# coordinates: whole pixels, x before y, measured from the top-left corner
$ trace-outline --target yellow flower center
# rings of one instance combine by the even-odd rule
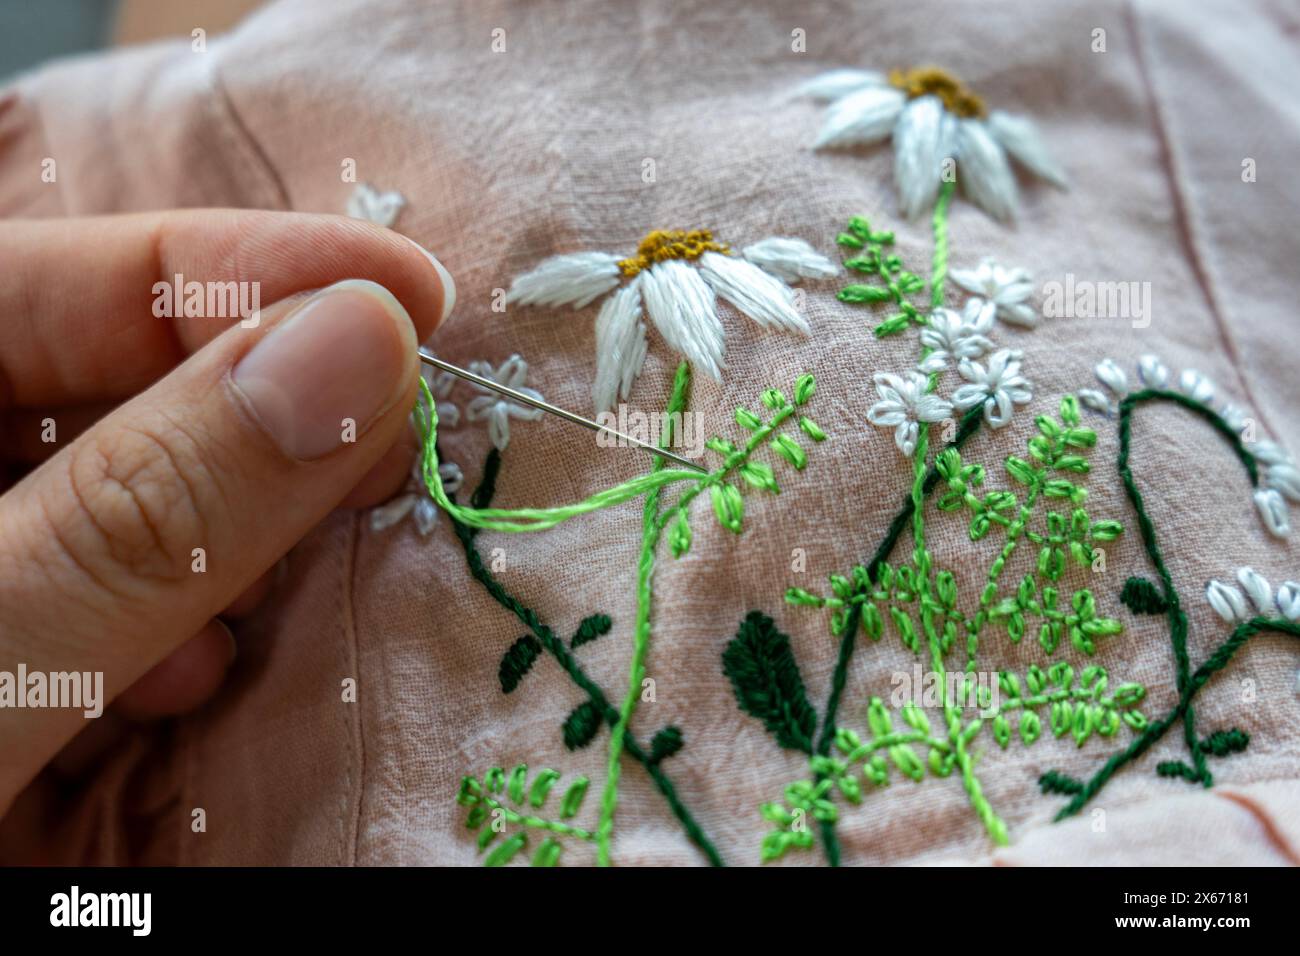
[[[904,92],[911,98],[927,95],[933,95],[939,98],[948,112],[963,118],[984,117],[988,111],[981,98],[962,84],[958,78],[944,70],[936,67],[921,67],[917,68],[892,70],[889,75],[890,84]]]
[[[647,234],[639,243],[636,255],[620,261],[618,265],[624,276],[632,277],[656,263],[672,259],[694,260],[708,250],[730,255],[729,245],[715,241],[710,230],[655,230]]]

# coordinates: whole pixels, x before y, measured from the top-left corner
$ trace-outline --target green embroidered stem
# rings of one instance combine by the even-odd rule
[[[504,804],[490,797],[484,796],[480,799],[488,809],[500,811],[507,822],[527,827],[545,830],[549,832],[588,841],[595,839],[595,835],[583,829],[532,815],[521,814]]]
[[[474,544],[475,529],[453,518],[453,526],[465,552],[470,573],[500,605],[518,618],[537,638],[578,688],[584,692],[611,728],[617,724],[620,713],[609,702],[601,688],[588,677],[560,638],[542,622],[536,612],[511,595],[492,575]],[[678,795],[668,774],[637,742],[629,732],[624,737],[624,751],[644,767],[692,842],[700,849],[714,866],[724,865],[720,855]],[[499,453],[493,448],[486,461],[480,485],[473,495],[472,503],[477,509],[486,506],[492,497],[500,461]]]
[[[930,282],[931,300],[931,307],[937,309],[943,305],[944,291],[948,267],[949,244],[948,229],[948,212],[956,187],[955,179],[943,183],[940,190],[933,217],[934,250],[932,256],[932,273]]]
[[[935,602],[931,595],[933,574],[932,559],[925,542],[924,502],[927,467],[929,424],[921,422],[918,431],[912,499],[913,508],[914,560],[923,631],[929,644],[932,669],[942,689],[944,715],[955,755],[970,802],[996,843],[1007,844],[1007,827],[992,809],[974,772],[974,758],[968,753],[959,709],[949,693],[942,642],[934,620]],[[934,247],[932,261],[931,302],[933,309],[942,306],[948,259],[948,211],[956,182],[944,182],[933,217]],[[923,349],[921,359],[925,358],[931,350]],[[931,376],[930,389],[934,387],[936,376]]]
[[[917,469],[913,490],[902,510],[895,518],[867,566],[868,577],[874,585],[881,564],[886,560],[910,518],[914,523],[914,531],[920,528],[920,540],[923,541],[923,520],[920,516],[924,499],[940,478],[934,468],[927,471],[925,449],[928,445],[928,424],[920,423],[916,455]],[[838,710],[847,681],[848,670],[854,650],[861,611],[859,603],[849,609],[847,623],[841,640],[817,751],[822,756],[828,754],[835,735]],[[948,265],[948,212],[955,189],[955,182],[943,182],[932,219],[934,242],[930,295],[932,307],[937,308],[942,305]],[[829,864],[838,867],[840,851],[833,820],[822,820],[819,825]],[[952,447],[959,447],[979,429],[982,419],[981,408],[977,406],[964,415]]]
[[[663,526],[656,521],[659,510],[659,492],[656,488],[647,495],[643,513],[643,533],[637,580],[637,609],[632,660],[630,667],[628,688],[611,735],[606,780],[597,832],[598,863],[603,866],[609,865],[609,843],[617,801],[617,792],[624,737],[642,690],[645,668],[644,663],[649,644],[653,570],[656,550]],[[660,447],[668,447],[672,440],[672,423],[678,419],[685,406],[690,377],[689,365],[684,362],[679,365],[664,419],[669,423],[661,439]],[[664,458],[655,458],[652,474],[662,469]]]
[[[1223,661],[1209,670],[1201,684],[1196,684],[1190,672],[1190,659],[1187,646],[1188,621],[1158,542],[1154,523],[1147,511],[1129,463],[1131,444],[1131,420],[1134,409],[1140,404],[1153,401],[1172,402],[1206,419],[1227,441],[1243,465],[1253,486],[1258,484],[1258,464],[1236,431],[1219,415],[1203,404],[1180,393],[1159,389],[1145,389],[1128,395],[1120,402],[1118,469],[1127,497],[1137,516],[1144,547],[1161,583],[1163,601],[1170,628],[1170,639],[1176,667],[1176,687],[1179,693],[1179,703],[1166,717],[1149,725],[1145,732],[1128,748],[1112,757],[1057,816],[1058,820],[1076,813],[1103,788],[1116,771],[1143,753],[1164,735],[1176,720],[1183,720],[1185,742],[1191,755],[1194,776],[1208,787],[1211,776],[1197,738],[1192,698],[1203,682],[1224,665],[1241,642],[1232,643],[1246,625],[1238,628],[1233,637],[1216,651],[1197,674],[1219,659],[1220,653],[1232,645]],[[1280,625],[1268,629],[1294,632]],[[1264,619],[1255,619],[1250,625]]]

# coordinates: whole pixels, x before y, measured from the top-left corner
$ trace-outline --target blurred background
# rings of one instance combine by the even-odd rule
[[[54,58],[120,45],[143,42],[167,37],[188,36],[194,27],[203,27],[211,37],[226,30],[267,0],[0,0],[0,84],[10,81],[16,74]]]

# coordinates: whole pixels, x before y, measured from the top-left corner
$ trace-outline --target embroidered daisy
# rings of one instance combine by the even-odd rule
[[[998,111],[988,111],[983,101],[947,71],[933,67],[891,71],[890,75],[858,70],[838,70],[812,79],[799,92],[830,103],[825,121],[813,148],[868,144],[894,138],[895,178],[902,212],[913,219],[932,206],[939,190],[945,160],[956,159],[959,182],[968,198],[998,220],[1011,219],[1017,205],[1016,182],[1008,161],[1008,154],[1035,175],[1064,188],[1066,176],[1047,151],[1031,121]]]
[[[591,394],[597,411],[606,411],[628,395],[646,356],[646,330],[642,318],[643,308],[669,347],[689,360],[699,370],[720,381],[724,348],[724,330],[716,309],[718,296],[764,327],[776,327],[808,334],[809,326],[795,307],[791,284],[803,278],[824,278],[835,274],[839,268],[800,239],[770,238],[744,248],[737,257],[708,230],[651,232],[640,242],[635,255],[623,258],[599,251],[550,257],[529,272],[514,278],[506,302],[547,306],[571,305],[578,310],[610,292],[596,319],[597,368]]]
[[[1022,268],[1004,268],[989,258],[985,258],[977,268],[968,270],[953,269],[949,274],[954,283],[972,294],[993,304],[997,318],[1018,326],[1033,327],[1038,323],[1040,316],[1038,311],[1027,303],[1033,291],[1032,279],[1028,271]]]
[[[481,394],[470,400],[466,407],[467,419],[471,422],[486,421],[489,435],[493,445],[500,451],[506,450],[510,437],[510,418],[532,421],[542,417],[542,410],[510,401],[507,397],[478,385],[473,385]],[[524,384],[527,376],[527,364],[518,354],[511,356],[496,369],[488,362],[474,361],[469,364],[469,371],[539,400],[544,400],[540,393]]]
[[[1261,469],[1259,485],[1253,495],[1254,503],[1267,530],[1276,537],[1286,537],[1290,531],[1288,501],[1300,503],[1300,469],[1288,451],[1275,442],[1263,440],[1246,443]],[[1139,357],[1138,378],[1143,388],[1168,389],[1171,384],[1191,399],[1218,413],[1232,429],[1242,433],[1255,424],[1240,407],[1228,401],[1216,406],[1219,390],[1209,377],[1194,369],[1186,369],[1175,376],[1158,356],[1149,354]],[[1093,370],[1107,390],[1081,389],[1078,393],[1079,400],[1090,409],[1112,417],[1118,414],[1118,403],[1132,391],[1127,373],[1116,361],[1107,358],[1097,364]]]
[[[995,345],[984,335],[992,328],[995,308],[994,303],[977,298],[968,300],[962,314],[942,307],[930,313],[926,324],[920,331],[920,343],[931,352],[918,366],[919,371],[929,374],[941,371],[951,364],[956,365],[965,359],[977,358],[992,350]]]
[[[347,202],[347,216],[368,221],[387,227],[392,226],[406,202],[405,198],[396,191],[381,192],[366,183],[358,183]]]
[[[964,359],[959,366],[959,373],[969,383],[959,387],[952,396],[953,407],[964,411],[983,403],[985,419],[992,428],[1001,428],[1010,422],[1015,405],[1027,404],[1032,398],[1031,383],[1020,374],[1021,352],[1002,348],[991,356],[987,368],[979,362]]]
[[[427,537],[437,524],[439,508],[430,496],[422,481],[421,462],[417,459],[408,480],[401,493],[382,505],[370,510],[370,527],[373,532],[380,532],[395,525],[407,516],[411,516],[421,537]],[[462,485],[463,475],[458,465],[453,462],[439,462],[438,470],[444,489],[449,493],[455,493]]]
[[[875,426],[895,429],[895,444],[905,456],[912,457],[916,448],[920,422],[934,423],[952,417],[953,405],[938,396],[927,393],[928,377],[920,372],[910,371],[900,376],[890,373],[875,373],[874,380],[879,399],[868,411],[868,420]]]
[[[1291,621],[1300,621],[1300,584],[1289,581],[1284,583],[1275,594],[1268,580],[1249,567],[1238,569],[1237,578],[1240,588],[1212,579],[1206,589],[1206,599],[1213,609],[1226,623],[1235,624],[1249,620],[1256,616],[1271,617],[1279,615]]]

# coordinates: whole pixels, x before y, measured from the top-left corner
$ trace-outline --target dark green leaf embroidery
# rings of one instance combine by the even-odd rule
[[[783,747],[811,753],[812,737],[816,727],[816,714],[807,699],[802,679],[790,648],[788,637],[779,631],[772,620],[759,612],[753,611],[742,622],[737,634],[723,653],[723,668],[732,685],[738,703],[742,710],[759,719]]]

